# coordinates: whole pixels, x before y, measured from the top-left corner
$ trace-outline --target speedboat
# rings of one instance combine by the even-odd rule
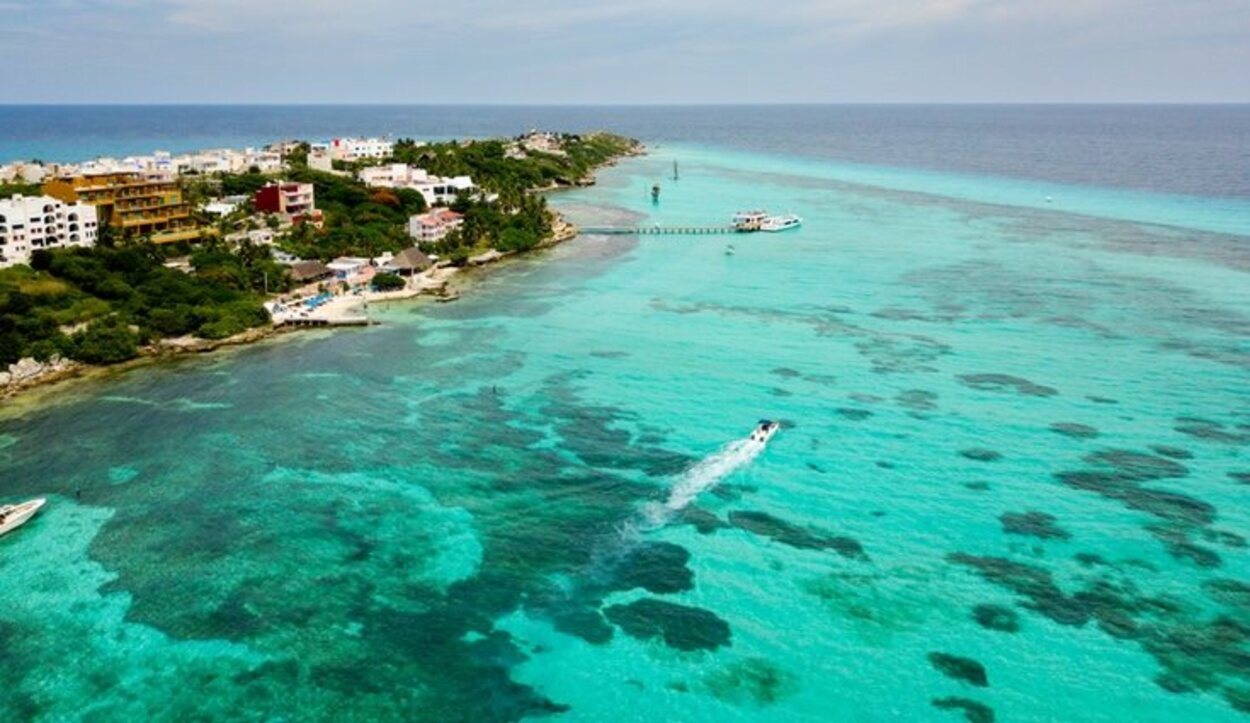
[[[734,229],[739,232],[752,232],[760,230],[764,222],[768,217],[767,212],[760,210],[737,212],[732,218],[731,222]]]
[[[751,440],[760,443],[766,443],[771,439],[780,428],[780,423],[770,420],[761,420],[751,435]]]
[[[41,498],[16,505],[10,505],[0,506],[0,537],[27,522],[42,506],[46,505],[46,500]]]
[[[778,232],[788,230],[799,227],[802,223],[802,218],[794,214],[789,214],[778,216],[770,216],[764,219],[759,229],[766,232]]]

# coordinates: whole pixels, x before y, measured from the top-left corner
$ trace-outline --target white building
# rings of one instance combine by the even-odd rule
[[[220,217],[228,216],[243,207],[250,200],[248,196],[228,196],[221,198],[212,200],[205,204],[202,208],[203,213],[209,216]]]
[[[525,151],[563,156],[568,155],[563,147],[565,138],[560,134],[533,130],[517,139],[517,144]]]
[[[21,264],[29,264],[31,255],[36,250],[71,246],[92,247],[97,240],[98,226],[96,207],[86,204],[66,204],[49,196],[27,197],[18,195],[6,200],[0,200],[0,268]]]
[[[121,173],[125,172],[142,174],[146,177],[167,177],[192,174],[244,173],[254,168],[263,173],[270,173],[282,170],[284,166],[282,154],[276,150],[247,148],[243,150],[223,149],[176,155],[163,151],[157,151],[150,155],[130,156],[124,158],[102,157],[76,164],[61,164],[56,172],[60,175],[88,175]]]
[[[393,154],[394,144],[388,140],[377,138],[339,138],[327,142],[311,144],[311,154],[319,155],[326,154],[333,160],[351,162],[368,159],[383,159],[388,158]]]
[[[329,270],[333,272],[336,278],[344,280],[352,278],[362,273],[365,268],[369,265],[369,259],[365,258],[351,257],[339,257],[325,265]]]
[[[317,144],[313,144],[310,149],[308,157],[308,165],[311,169],[324,172],[333,172],[333,160],[328,146]]]
[[[284,251],[273,245],[269,250],[274,260],[280,264],[290,266],[302,260],[297,257]]]
[[[442,240],[453,230],[463,225],[463,215],[443,208],[428,213],[412,216],[409,221],[408,228],[409,235],[420,244],[432,243]]]
[[[38,163],[24,163],[18,162],[0,166],[0,182],[42,183],[50,175],[46,167]]]
[[[392,164],[362,169],[357,176],[366,186],[374,188],[404,188],[419,191],[430,206],[451,204],[460,194],[474,195],[478,192],[470,176],[461,176],[446,178],[431,175],[424,169],[401,164]]]
[[[272,246],[277,239],[278,233],[271,229],[265,228],[238,232],[230,234],[225,237],[226,241],[236,244],[241,244],[246,242],[256,246]]]

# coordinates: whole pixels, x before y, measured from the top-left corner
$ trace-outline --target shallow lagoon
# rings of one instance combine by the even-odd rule
[[[393,305],[379,328],[302,338],[125,374],[44,411],[0,422],[0,499],[52,494],[50,509],[0,545],[0,681],[5,718],[141,717],[435,719],[509,720],[550,714],[571,720],[971,720],[991,710],[998,720],[1238,720],[1250,705],[1249,487],[1233,475],[1250,470],[1250,285],[1245,233],[1246,204],[1115,191],[860,168],[687,146],[669,146],[605,173],[600,187],[555,198],[575,219],[718,223],[737,209],[758,206],[805,215],[801,231],[738,238],[585,238],[489,273],[456,305]],[[786,422],[768,449],[730,470],[661,527],[639,523],[696,465],[744,437],[761,416]],[[657,179],[665,186],[657,207],[646,192]],[[679,157],[682,180],[665,180]]]

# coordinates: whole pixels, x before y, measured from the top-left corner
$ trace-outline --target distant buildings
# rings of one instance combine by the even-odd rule
[[[294,224],[309,223],[320,227],[323,219],[322,213],[315,208],[315,190],[313,184],[289,182],[276,182],[268,184],[257,191],[252,200],[253,207],[257,212],[281,215]]]
[[[29,263],[34,250],[74,246],[94,246],[98,235],[98,216],[95,207],[87,204],[66,204],[55,198],[47,196],[27,197],[18,195],[0,201],[0,268]]]
[[[156,175],[165,176],[202,175],[221,173],[243,173],[253,170],[264,173],[276,172],[284,169],[283,154],[277,150],[248,148],[243,150],[222,149],[175,155],[162,151],[147,155],[120,158],[104,157],[73,164],[50,164],[18,163],[0,166],[0,181],[23,179],[29,182],[40,182],[50,175],[65,176],[134,173],[150,176]]]
[[[42,183],[48,174],[48,169],[40,163],[22,163],[18,162],[0,166],[0,183],[11,183],[15,182],[35,184]]]
[[[310,157],[310,166],[313,156],[321,159],[328,158],[332,161],[354,162],[362,160],[390,158],[393,153],[395,144],[388,140],[376,138],[341,138],[325,142],[311,144]]]
[[[148,176],[135,172],[126,172],[56,177],[43,185],[44,193],[68,204],[83,203],[95,206],[100,224],[123,232],[149,238],[155,243],[167,243],[198,238],[202,234],[200,229],[192,218],[190,205],[184,201],[181,189],[176,180],[167,176]]]
[[[308,166],[313,170],[329,173],[333,173],[333,159],[331,155],[329,147],[325,145],[315,144],[311,146],[308,156]]]
[[[358,174],[359,179],[367,186],[375,188],[404,188],[419,191],[430,206],[451,204],[461,194],[477,194],[477,189],[470,176],[461,176],[445,178],[430,175],[426,170],[402,164],[393,164],[362,169]]]
[[[418,241],[419,244],[436,242],[441,240],[454,230],[463,225],[463,215],[446,209],[438,209],[428,213],[412,216],[409,220],[408,228],[409,236]]]
[[[513,158],[525,158],[531,153],[539,153],[560,156],[568,155],[563,146],[566,137],[562,134],[532,130],[528,133],[515,139],[506,152],[507,156]]]

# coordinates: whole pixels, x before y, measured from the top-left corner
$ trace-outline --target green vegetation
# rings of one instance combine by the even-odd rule
[[[516,206],[509,207],[501,201],[493,203],[460,199],[452,206],[453,210],[464,214],[464,224],[434,245],[434,251],[454,264],[461,265],[472,255],[494,248],[503,251],[521,251],[533,249],[551,232],[551,217],[544,197],[525,194]]]
[[[509,156],[509,142],[498,140],[452,142],[418,145],[412,140],[402,139],[396,143],[393,161],[418,166],[437,176],[471,175],[478,185],[486,191],[498,194],[505,205],[515,205],[523,195],[532,190],[557,185],[575,185],[588,179],[597,167],[632,150],[637,144],[628,138],[606,133],[560,136],[564,155],[526,151],[523,157]]]
[[[398,275],[387,273],[379,273],[374,276],[372,280],[372,285],[375,290],[382,291],[391,291],[401,289],[405,287],[406,283],[404,279]]]
[[[225,174],[220,177],[218,188],[221,195],[228,196],[246,195],[250,197],[274,178],[258,172],[249,172],[244,174]]]
[[[232,290],[250,293],[270,293],[286,291],[291,285],[287,275],[287,269],[275,261],[268,248],[248,243],[228,244],[216,238],[194,245],[190,260],[197,277],[217,283]]]
[[[552,216],[543,197],[531,193],[536,189],[580,184],[590,178],[596,168],[634,149],[637,142],[614,134],[598,133],[587,135],[565,135],[560,137],[564,154],[538,152],[510,153],[510,143],[497,140],[440,143],[421,146],[410,140],[400,140],[396,145],[393,160],[418,166],[437,176],[470,175],[482,190],[498,197],[494,202],[462,198],[452,205],[452,209],[465,214],[464,226],[434,246],[437,253],[457,264],[463,263],[469,256],[492,248],[507,252],[531,250],[551,233]]]
[[[0,182],[0,199],[7,199],[17,195],[27,196],[29,197],[42,195],[42,187],[38,184],[33,184],[17,181],[19,182]]]
[[[425,200],[418,192],[405,189],[369,189],[356,180],[304,168],[293,171],[289,176],[293,181],[314,184],[317,208],[323,212],[325,219],[323,230],[304,224],[293,230],[280,244],[284,250],[302,258],[326,260],[345,255],[371,257],[387,252],[398,252],[413,245],[407,234],[406,225],[409,217],[426,210]]]
[[[202,260],[208,272],[190,275],[164,267],[161,251],[147,244],[123,248],[67,249],[35,252],[31,268],[21,266],[0,270],[0,363],[7,364],[27,356],[45,360],[55,354],[90,363],[113,363],[135,357],[139,347],[157,337],[189,334],[217,340],[269,322],[262,305],[263,298],[255,293],[246,254],[227,264],[208,250]],[[232,267],[242,267],[237,273],[226,273]]]
[[[410,139],[398,141],[393,156],[384,162],[408,163],[440,176],[469,175],[492,199],[461,197],[451,207],[466,216],[464,226],[432,249],[454,263],[463,263],[472,255],[494,248],[506,252],[532,249],[550,234],[552,217],[543,198],[532,193],[537,189],[584,182],[597,167],[635,148],[635,141],[615,135],[601,134],[560,136],[564,154],[535,152],[511,153],[512,142],[497,140],[450,142],[420,145]],[[289,180],[314,184],[317,206],[325,216],[323,229],[300,225],[278,241],[283,250],[301,258],[327,261],[340,256],[374,257],[386,252],[396,252],[413,245],[405,227],[410,216],[427,211],[425,200],[418,192],[406,189],[370,189],[353,177],[311,170],[306,164],[306,155],[291,154]],[[227,174],[207,183],[214,183],[223,195],[250,195],[272,179],[259,173]],[[354,173],[367,164],[360,162],[338,165]]]

